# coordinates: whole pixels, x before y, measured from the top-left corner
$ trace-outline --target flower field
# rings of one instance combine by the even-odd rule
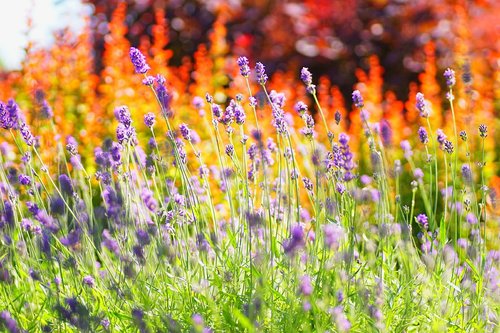
[[[149,35],[134,44],[127,39],[127,5],[119,3],[107,24],[100,69],[96,71],[90,23],[79,35],[63,30],[49,50],[29,43],[21,70],[2,71],[0,80],[0,329],[6,332],[494,332],[500,332],[500,176],[498,134],[500,106],[500,48],[493,41],[488,53],[474,52],[483,47],[466,28],[478,21],[467,21],[465,8],[455,8],[461,29],[457,29],[452,59],[441,56],[442,40],[425,41],[420,49],[422,68],[403,101],[385,85],[382,61],[375,53],[365,57],[365,66],[355,70],[356,83],[347,95],[325,75],[313,75],[310,66],[268,66],[263,60],[233,51],[224,15],[219,13],[207,35],[208,43],[200,43],[192,57],[182,57],[179,66],[170,64],[175,54],[169,47],[169,24],[162,9],[155,8]]]

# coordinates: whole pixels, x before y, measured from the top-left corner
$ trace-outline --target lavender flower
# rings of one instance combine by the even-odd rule
[[[401,141],[400,145],[403,151],[406,158],[409,159],[413,154],[412,149],[411,151],[411,146],[408,140],[404,140],[402,141]]]
[[[52,108],[50,106],[47,101],[43,101],[41,105],[40,112],[43,118],[46,119],[51,119],[54,115]]]
[[[416,107],[419,112],[421,117],[425,118],[429,117],[429,112],[428,110],[426,101],[423,94],[419,92],[416,95]]]
[[[204,102],[203,98],[199,96],[195,96],[192,101],[192,105],[198,110],[202,109],[204,105]]]
[[[463,142],[467,141],[467,134],[465,130],[461,130],[463,131],[460,131],[459,135],[462,140],[463,141],[465,141]]]
[[[154,126],[155,122],[155,116],[152,112],[148,113],[144,116],[144,123],[147,127],[152,128]]]
[[[110,322],[108,318],[105,318],[100,321],[100,324],[106,331],[109,330],[110,324]]]
[[[478,220],[475,215],[471,212],[470,212],[466,215],[466,219],[467,223],[471,224],[472,225],[477,224]]]
[[[0,317],[1,321],[5,327],[6,330],[10,333],[19,333],[21,332],[15,319],[13,319],[10,313],[6,310],[0,313]]]
[[[352,94],[352,100],[355,106],[360,109],[364,106],[364,103],[363,98],[359,90],[354,90]]]
[[[247,152],[250,160],[255,160],[256,157],[258,153],[258,148],[256,144],[251,144]]]
[[[62,192],[68,195],[72,195],[73,193],[74,192],[72,183],[70,178],[65,174],[61,174],[59,177],[59,181]]]
[[[20,174],[18,178],[21,185],[25,185],[26,186],[30,185],[32,180],[31,179],[30,177],[24,174]]]
[[[472,172],[468,164],[463,164],[461,169],[462,175],[463,178],[465,183],[470,184],[472,181]]]
[[[29,271],[28,271],[31,278],[35,281],[40,281],[41,279],[39,272],[38,272],[32,268],[29,268]]]
[[[303,177],[302,180],[304,184],[304,186],[306,189],[306,190],[311,192],[313,189],[313,185],[312,181],[308,178],[307,177]]]
[[[11,119],[8,111],[5,104],[1,102],[0,103],[0,127],[2,127],[4,129],[8,129],[12,128],[12,121]]]
[[[174,200],[175,204],[181,207],[184,207],[185,205],[185,197],[182,195],[177,193],[175,194],[174,195]]]
[[[299,290],[300,288],[300,293],[305,296],[310,296],[312,293],[314,289],[311,283],[311,278],[307,275],[305,275],[301,277],[300,281],[300,285]]]
[[[119,246],[117,242],[111,236],[108,230],[104,229],[102,233],[102,237],[103,241],[102,242],[102,246],[106,247],[108,250],[118,256],[119,254]]]
[[[342,228],[338,225],[334,224],[327,224],[323,226],[324,238],[324,240],[325,246],[329,248],[330,249],[336,250],[339,248],[341,239],[344,237],[344,233]]]
[[[151,239],[148,233],[145,231],[141,229],[138,229],[136,232],[136,236],[139,244],[142,248],[143,247],[150,244],[151,240]]]
[[[141,198],[146,207],[152,212],[155,212],[158,206],[158,203],[156,199],[154,198],[153,193],[152,191],[146,188],[144,188],[141,192]]]
[[[248,77],[250,73],[249,61],[248,61],[247,57],[242,56],[237,59],[237,63],[240,69],[240,72],[243,77]]]
[[[220,106],[214,103],[211,106],[212,113],[215,118],[220,118],[222,114],[222,112]]]
[[[444,143],[447,139],[447,137],[441,129],[438,129],[437,132],[437,140],[441,148],[444,144]]]
[[[132,121],[130,112],[127,106],[120,106],[116,108],[115,107],[114,113],[117,120],[127,128],[131,126]]]
[[[306,85],[307,91],[308,93],[313,94],[315,93],[315,85],[312,84],[312,75],[308,69],[309,68],[303,67],[301,70],[300,78],[304,83]]]
[[[339,124],[341,120],[341,115],[340,111],[337,110],[335,113],[334,117],[335,119],[336,124],[339,125]]]
[[[231,100],[230,104],[226,108],[221,117],[220,120],[223,124],[227,126],[233,123],[234,119],[234,106],[236,102],[233,100]]]
[[[303,81],[306,86],[308,86],[312,84],[312,76],[310,72],[307,67],[303,67],[301,70],[301,72],[300,77],[302,81]]]
[[[390,146],[392,143],[392,137],[393,133],[390,124],[387,120],[383,119],[380,123],[380,133],[382,141],[385,147],[386,146]]]
[[[179,128],[181,135],[186,141],[191,141],[191,131],[186,124],[181,124]]]
[[[486,138],[487,136],[487,126],[483,124],[482,123],[479,127],[479,131],[481,139],[482,138]]]
[[[161,106],[162,111],[164,116],[168,118],[170,118],[173,116],[173,112],[170,106],[170,104],[172,100],[172,95],[168,93],[165,83],[166,81],[164,77],[159,74],[156,77],[156,82],[155,91]]]
[[[155,80],[154,81],[154,77],[148,75],[148,76],[145,77],[142,81],[142,83],[146,86],[151,86],[153,85]]]
[[[351,328],[351,324],[345,315],[342,306],[337,306],[331,310],[331,313],[335,321],[337,327],[340,332],[348,332]]]
[[[413,173],[414,177],[418,180],[421,180],[424,176],[424,174],[422,170],[423,169],[417,168],[416,167]]]
[[[283,246],[284,250],[287,255],[291,255],[301,248],[305,245],[304,240],[304,231],[301,225],[297,224],[297,225],[293,226],[291,232],[291,238],[287,239],[283,242]]]
[[[343,195],[341,194],[345,193],[346,189],[345,185],[343,183],[339,182],[336,185],[336,190],[339,194]]]
[[[227,144],[229,145],[226,145],[225,149],[225,153],[230,157],[234,155],[234,146],[231,144]]]
[[[214,100],[213,101],[213,96],[211,95],[207,92],[205,95],[205,101],[206,99],[207,103],[212,104]]]
[[[83,283],[91,288],[93,288],[95,286],[95,282],[94,278],[90,275],[88,275],[83,278]]]
[[[33,146],[34,142],[34,138],[27,124],[23,122],[20,127],[20,131],[23,138],[23,139],[28,146]]]
[[[255,97],[251,96],[250,98],[249,96],[249,105],[254,108],[257,106],[257,99]]]
[[[65,236],[60,238],[60,242],[65,246],[69,247],[73,247],[78,244],[80,240],[81,231],[82,230],[78,228],[70,232]]]
[[[306,112],[307,112],[308,108],[306,104],[304,102],[300,101],[298,101],[295,105],[294,107],[295,111],[296,111],[301,115]]]
[[[26,205],[28,209],[28,210],[33,216],[37,215],[40,211],[40,209],[37,204],[29,201],[25,203],[27,204]]]
[[[260,85],[265,85],[268,79],[268,77],[265,72],[265,67],[261,62],[257,62],[255,68],[255,70],[257,81]]]
[[[238,104],[235,103],[234,107],[233,108],[233,112],[235,121],[238,125],[242,125],[245,123],[246,115],[244,110],[242,106]]]
[[[344,170],[343,179],[345,181],[349,181],[354,178],[352,171],[354,168],[353,155],[350,149],[349,144],[350,139],[348,135],[344,133],[340,133],[339,137],[339,141],[340,147],[335,145],[332,149],[332,154],[331,164],[337,168]]]
[[[24,218],[21,221],[21,227],[25,230],[29,232],[33,230],[33,223],[30,219]]]
[[[203,326],[204,322],[203,317],[199,314],[194,314],[192,317],[193,324],[196,326]]]
[[[18,105],[15,101],[15,100],[11,98],[11,99],[8,100],[6,107],[6,109],[9,115],[10,121],[10,127],[8,128],[18,129],[20,128],[19,123],[23,123],[25,122],[22,116],[21,111]]]
[[[72,143],[67,143],[66,145],[66,149],[71,156],[76,156],[78,154],[77,145],[76,145]]]
[[[416,221],[423,229],[427,230],[428,228],[428,219],[426,215],[424,214],[420,214],[416,217]]]
[[[424,143],[424,145],[428,143],[428,135],[426,129],[424,127],[420,127],[418,130],[418,135],[420,140],[423,145]]]
[[[451,141],[447,140],[445,140],[443,144],[443,148],[448,154],[452,154],[454,149],[454,147]]]
[[[454,70],[448,68],[445,70],[443,75],[446,81],[446,85],[450,88],[454,86],[456,82]]]
[[[143,74],[147,73],[150,68],[148,64],[146,63],[146,59],[144,55],[137,48],[133,47],[131,47],[129,53],[130,58],[133,65],[134,65],[135,71],[135,72],[139,74]]]

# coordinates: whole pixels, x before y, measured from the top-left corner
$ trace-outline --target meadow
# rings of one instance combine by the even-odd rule
[[[314,77],[308,68],[270,73],[260,60],[229,54],[224,23],[216,21],[210,35],[210,46],[200,45],[193,59],[175,67],[165,65],[170,57],[161,12],[156,18],[153,40],[134,47],[126,40],[123,5],[113,13],[100,75],[92,74],[87,30],[79,36],[68,34],[49,50],[29,49],[22,70],[2,76],[0,99],[0,328],[9,332],[499,332],[500,286],[499,214],[496,197],[500,194],[497,135],[500,70],[485,76],[482,67],[456,61],[456,67],[438,69],[433,42],[424,46],[425,68],[404,102],[393,93],[383,89],[383,70],[376,55],[368,58],[369,69],[356,71],[358,82],[347,99],[325,76]]]

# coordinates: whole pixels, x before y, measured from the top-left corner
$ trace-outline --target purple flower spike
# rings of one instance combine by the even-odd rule
[[[237,59],[237,63],[240,69],[240,72],[243,77],[248,77],[250,73],[249,61],[248,61],[247,57],[242,56]]]
[[[352,100],[354,104],[356,107],[361,109],[364,105],[364,101],[362,96],[359,90],[354,90],[352,94]]]
[[[335,119],[336,124],[339,125],[340,122],[342,117],[340,111],[337,110],[335,113],[334,117]]]
[[[455,74],[454,70],[448,68],[445,70],[443,75],[446,81],[446,85],[450,88],[454,86],[456,82]]]
[[[27,186],[31,184],[31,178],[28,176],[24,174],[20,174],[18,178],[21,185],[23,185]]]
[[[393,132],[390,124],[387,120],[383,119],[382,119],[380,123],[380,133],[382,141],[385,147],[386,146],[390,146],[392,143],[392,138]]]
[[[311,283],[311,278],[307,275],[305,275],[301,277],[300,282],[300,293],[305,296],[307,296],[311,295],[313,291],[313,287]]]
[[[0,313],[0,318],[8,333],[17,333],[21,332],[15,319],[12,318],[11,314],[7,311],[5,310]]]
[[[344,236],[343,228],[338,225],[334,224],[326,224],[328,225],[324,225],[323,229],[324,233],[324,240],[325,246],[331,249],[336,250],[340,247],[340,242]]]
[[[91,288],[93,288],[95,284],[95,281],[93,277],[89,275],[88,275],[83,278],[83,283]]]
[[[146,63],[146,59],[144,55],[137,48],[133,47],[131,47],[129,53],[131,61],[134,66],[136,73],[140,74],[144,74],[147,73],[150,68],[148,64]]]
[[[454,147],[451,141],[447,140],[445,140],[443,145],[444,149],[448,154],[452,154],[454,150]]]
[[[43,101],[41,105],[40,112],[41,114],[44,119],[50,119],[54,116],[52,108],[50,106],[47,101]]]
[[[231,144],[227,144],[225,148],[225,152],[229,157],[233,156],[234,152],[234,146]]]
[[[486,138],[487,136],[487,126],[483,124],[482,123],[479,127],[479,131],[481,139],[482,138]]]
[[[28,126],[24,123],[22,123],[20,127],[20,131],[23,138],[23,139],[28,146],[33,146],[34,142],[34,138]]]
[[[115,109],[114,112],[116,119],[127,128],[131,126],[132,121],[130,112],[127,106],[120,106]]]
[[[437,140],[441,147],[445,142],[447,139],[447,137],[444,132],[440,129],[438,129],[437,132]]]
[[[238,125],[242,125],[244,124],[246,119],[246,115],[244,110],[242,106],[239,104],[234,104],[233,111],[233,113],[235,121]]]
[[[429,112],[426,103],[426,101],[423,94],[419,92],[419,93],[416,94],[416,107],[419,112],[421,117],[425,118],[429,117]]]
[[[344,184],[339,182],[339,183],[336,184],[336,191],[340,194],[342,195],[344,192],[345,194],[346,188]]]
[[[424,229],[427,230],[428,228],[428,217],[424,214],[419,214],[416,218],[417,223]]]
[[[186,141],[191,141],[191,131],[186,124],[181,124],[179,128],[181,135]]]
[[[23,123],[25,122],[22,116],[21,110],[20,109],[18,105],[15,101],[15,100],[11,98],[11,99],[8,100],[6,107],[6,109],[9,115],[10,119],[10,127],[8,128],[19,129],[20,127],[19,122]]]
[[[152,128],[154,126],[155,122],[155,116],[152,112],[148,113],[144,116],[144,122],[147,127]]]
[[[306,66],[301,69],[300,79],[301,77],[301,79],[307,87],[311,86],[312,84],[312,75]]]
[[[67,194],[68,195],[72,195],[73,193],[74,192],[72,183],[70,178],[65,174],[61,174],[59,177],[60,186],[63,193]]]
[[[265,67],[261,62],[257,62],[255,68],[255,70],[257,81],[260,85],[265,85],[268,79],[268,77],[265,72]]]
[[[195,96],[192,100],[192,105],[198,110],[202,109],[203,108],[205,103],[203,98],[199,96]]]
[[[154,77],[150,76],[146,76],[142,81],[143,84],[147,86],[152,86],[154,83]]]
[[[296,103],[294,107],[295,111],[296,111],[301,115],[306,112],[307,112],[308,108],[306,104],[304,102],[300,101]]]
[[[463,179],[465,183],[469,184],[472,182],[473,178],[471,169],[468,164],[463,164],[461,170]]]
[[[403,151],[405,156],[408,159],[411,155],[412,157],[413,153],[411,149],[411,146],[408,140],[405,140],[401,141],[400,145]]]
[[[420,127],[418,130],[418,135],[420,140],[422,144],[427,144],[428,142],[428,136],[427,132],[424,127]]]
[[[4,129],[8,129],[12,128],[12,122],[8,111],[5,104],[1,102],[0,103],[0,127],[2,127]]]

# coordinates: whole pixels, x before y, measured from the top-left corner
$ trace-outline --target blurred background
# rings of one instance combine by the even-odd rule
[[[166,21],[168,44],[164,46],[173,52],[168,64],[178,67],[186,56],[192,58],[201,43],[210,44],[208,33],[218,19],[227,30],[226,38],[231,55],[247,55],[251,59],[264,62],[272,72],[293,67],[308,66],[315,75],[327,75],[344,93],[348,92],[356,81],[355,69],[368,67],[368,57],[374,54],[378,56],[384,70],[384,86],[396,92],[400,99],[408,94],[409,81],[417,81],[417,74],[424,70],[425,60],[424,46],[430,42],[435,42],[438,68],[444,68],[455,63],[453,53],[458,46],[457,39],[466,35],[470,43],[462,55],[472,58],[480,56],[489,59],[488,66],[498,66],[498,55],[500,48],[500,26],[497,19],[500,15],[500,5],[494,0],[459,1],[391,0],[334,0],[276,1],[214,0],[203,1],[183,0],[139,0],[135,1],[105,0],[19,0],[16,5],[4,0],[0,5],[0,39],[2,43],[0,60],[4,69],[19,69],[29,40],[36,41],[37,47],[47,47],[55,41],[53,33],[68,26],[74,33],[81,33],[85,26],[85,18],[89,17],[93,51],[93,67],[96,74],[103,69],[102,57],[112,15],[119,3],[127,3],[125,21],[127,29],[125,36],[132,45],[139,45],[141,38],[152,37],[159,8]]]

